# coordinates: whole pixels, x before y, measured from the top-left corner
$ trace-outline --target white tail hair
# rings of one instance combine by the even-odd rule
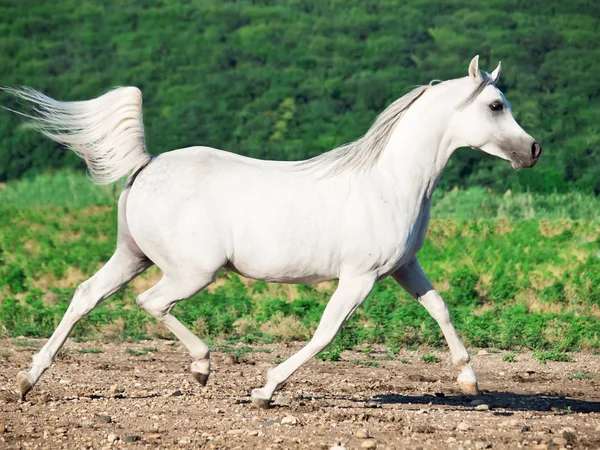
[[[97,98],[88,101],[66,102],[57,101],[31,88],[15,88],[3,87],[2,90],[28,102],[31,110],[31,114],[17,113],[30,119],[28,125],[53,140],[64,145],[86,161],[92,181],[97,184],[110,184],[124,176],[143,167],[151,158],[146,149],[142,115],[142,93],[137,87],[122,87],[116,88]]]

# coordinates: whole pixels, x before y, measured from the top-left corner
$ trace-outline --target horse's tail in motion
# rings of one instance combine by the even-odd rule
[[[3,88],[3,90],[27,102],[30,108],[30,114],[17,113],[29,119],[28,126],[36,129],[51,139],[64,145],[85,160],[93,182],[97,184],[109,184],[142,167],[151,159],[146,149],[142,115],[142,93],[137,87],[122,87],[116,88],[97,98],[88,101],[66,102],[57,101],[31,88]]]

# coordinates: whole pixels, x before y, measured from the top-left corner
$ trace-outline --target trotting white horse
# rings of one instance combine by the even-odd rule
[[[490,74],[479,71],[477,55],[470,63],[467,77],[419,87],[391,104],[362,138],[309,160],[298,162],[261,161],[206,147],[180,149],[151,158],[146,149],[142,119],[142,95],[136,87],[117,88],[91,101],[61,103],[31,89],[5,89],[33,104],[32,125],[53,140],[65,145],[85,159],[94,181],[105,185],[131,173],[118,202],[118,246],[108,263],[75,290],[73,300],[53,335],[34,358],[30,370],[19,372],[16,384],[23,400],[53,360],[76,324],[100,303],[154,263],[165,275],[155,286],[137,297],[137,304],[163,324],[182,342],[192,356],[191,373],[204,385],[210,372],[209,347],[170,313],[174,305],[207,287],[223,266],[246,277],[269,282],[309,284],[338,279],[338,285],[310,342],[287,360],[268,372],[265,386],[252,392],[252,401],[259,407],[268,407],[275,390],[301,366],[326,347],[368,295],[375,282],[390,275],[429,311],[441,328],[449,346],[453,362],[460,371],[457,380],[462,392],[477,394],[477,380],[469,356],[454,327],[444,301],[429,282],[416,257],[426,235],[432,195],[441,174],[454,150],[465,145],[510,161],[514,168],[533,167],[541,154],[541,146],[517,124],[502,93],[496,87],[501,65]]]

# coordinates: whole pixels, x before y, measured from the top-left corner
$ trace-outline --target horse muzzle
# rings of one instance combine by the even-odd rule
[[[538,141],[533,141],[528,148],[524,151],[520,151],[514,150],[510,152],[511,158],[510,157],[511,163],[514,169],[528,168],[532,168],[538,161],[541,155],[543,150],[541,145]]]

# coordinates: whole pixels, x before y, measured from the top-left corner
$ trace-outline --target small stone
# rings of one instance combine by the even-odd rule
[[[330,450],[347,450],[346,447],[343,446],[338,444],[336,444],[331,447],[330,446]]]
[[[479,450],[490,448],[493,446],[490,444],[479,441],[478,441],[476,442],[475,443],[475,448]]]
[[[231,429],[233,430],[228,430],[227,433],[229,435],[237,435],[244,434],[245,432],[244,430],[240,429]]]
[[[183,437],[179,439],[178,442],[179,445],[187,445],[191,443],[191,439],[188,437]]]
[[[576,441],[576,437],[575,430],[569,427],[562,429],[562,437],[567,440],[567,441],[570,445]]]
[[[536,444],[531,447],[532,450],[547,450],[548,448],[549,447],[545,444]]]
[[[449,444],[456,443],[457,441],[457,439],[453,437],[449,437],[445,442]]]
[[[259,432],[258,430],[251,430],[246,434],[249,436],[258,436]]]
[[[282,395],[278,395],[274,401],[273,405],[278,406],[287,406],[291,405],[292,401],[293,400],[289,397]]]
[[[127,435],[122,438],[123,442],[127,442],[129,443],[139,441],[141,440],[141,437],[136,435]]]
[[[268,419],[270,420],[266,420],[263,424],[263,427],[270,427],[275,425],[279,425],[281,424],[281,420],[277,419]]]
[[[56,428],[54,431],[55,434],[59,434],[63,435],[67,433],[67,430],[63,428]]]
[[[177,390],[175,391],[168,396],[173,397],[183,396],[183,394],[181,390]]]
[[[524,424],[521,429],[521,432],[526,432],[530,431],[531,427],[527,424]]]
[[[360,429],[355,433],[355,437],[359,439],[368,439],[370,436],[370,434],[368,430],[366,429]]]
[[[59,384],[61,384],[65,385],[70,383],[70,380],[66,379],[60,379],[59,382]]]
[[[90,428],[94,426],[94,422],[91,420],[87,419],[85,420],[84,420],[80,423],[81,427],[86,428]]]
[[[484,349],[478,351],[477,356],[484,356],[489,354],[489,352]]]
[[[518,427],[520,423],[516,420],[514,419],[510,419],[512,420],[507,420],[500,423],[500,427],[512,427],[510,428]]]
[[[119,438],[116,434],[112,433],[110,433],[107,437],[107,441],[110,443],[112,443],[118,440],[119,440]]]
[[[298,419],[296,417],[292,416],[286,416],[281,420],[281,424],[294,425],[295,425],[298,423]]]
[[[361,448],[369,449],[376,448],[376,442],[373,440],[364,440],[361,444]]]
[[[489,405],[485,404],[481,404],[476,406],[475,410],[480,411],[489,411],[490,409]]]
[[[552,439],[552,441],[553,443],[560,446],[565,446],[568,444],[568,440],[564,438],[560,437],[556,437]]]
[[[458,423],[457,430],[462,431],[466,431],[470,429],[470,425],[464,422]]]
[[[116,395],[124,391],[116,384],[112,384],[109,389],[109,393],[112,395]]]
[[[234,377],[242,377],[243,375],[244,374],[240,371],[235,371],[237,372],[233,372],[232,375]]]
[[[112,420],[111,416],[106,415],[94,414],[94,419],[98,422],[107,423],[111,423],[112,421]]]

